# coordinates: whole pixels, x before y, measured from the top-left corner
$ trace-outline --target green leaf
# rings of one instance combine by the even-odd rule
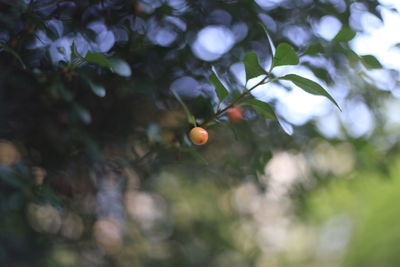
[[[207,165],[208,165],[208,162],[197,150],[190,146],[181,146],[180,149],[181,151],[189,153],[192,157],[200,163]]]
[[[56,88],[58,91],[58,96],[65,100],[65,101],[70,102],[74,99],[74,95],[71,91],[66,88],[65,87],[59,80],[56,85],[57,86]]]
[[[356,34],[352,29],[346,26],[344,26],[337,34],[333,39],[333,41],[340,42],[348,42],[354,38]]]
[[[273,109],[268,103],[255,99],[249,99],[244,102],[243,101],[243,105],[247,105],[252,107],[256,112],[260,114],[266,118],[275,120],[277,118],[275,113]]]
[[[315,55],[321,53],[325,52],[324,51],[324,47],[319,43],[315,43],[317,44],[313,44],[308,47],[304,53],[304,54],[311,55]]]
[[[172,91],[173,95],[175,96],[178,101],[182,106],[185,112],[187,119],[188,123],[194,125],[196,125],[196,121],[194,116],[190,111],[186,105],[180,97],[175,91]]]
[[[58,37],[53,30],[52,30],[46,25],[45,20],[41,19],[40,17],[28,12],[27,14],[26,12],[27,17],[27,21],[26,25],[30,25],[34,27],[32,28],[37,28],[43,30],[50,39],[54,39],[58,38]],[[36,36],[36,38],[41,39]]]
[[[290,74],[280,78],[280,79],[292,81],[293,83],[305,91],[311,94],[324,96],[326,97],[331,101],[341,110],[340,106],[337,103],[331,95],[321,86],[317,83],[313,81],[295,74]]]
[[[107,57],[106,58],[103,54],[94,52],[87,52],[86,56],[84,58],[85,61],[92,63],[94,63],[100,66],[108,68],[111,68],[111,65]]]
[[[270,160],[272,159],[273,155],[271,151],[270,150],[266,150],[268,151],[263,152],[257,157],[255,159],[252,165],[254,166],[253,168],[256,172],[257,175],[266,173],[265,172],[265,167]]]
[[[19,62],[22,65],[23,69],[26,69],[26,66],[17,52],[9,46],[5,44],[0,44],[3,47],[4,51],[8,52],[9,53],[15,57]]]
[[[299,63],[299,59],[293,47],[286,43],[283,43],[279,44],[276,50],[276,52],[274,56],[272,65],[271,69],[278,66],[291,65],[296,65]]]
[[[320,67],[316,67],[311,64],[306,62],[303,65],[309,68],[317,78],[324,81],[328,84],[331,84],[333,81],[331,76],[329,72],[324,68]]]
[[[113,72],[119,75],[124,77],[128,77],[131,76],[131,69],[127,62],[121,59],[117,59],[113,58],[110,59],[100,53],[90,52],[88,52],[84,58],[85,61],[92,63],[94,63],[100,66],[108,68]]]
[[[343,52],[347,57],[349,61],[349,63],[353,65],[354,67],[354,65],[359,63],[360,61],[360,57],[357,53],[350,49],[344,49]]]
[[[88,84],[89,84],[93,93],[100,97],[104,97],[106,94],[106,90],[103,85],[96,84],[88,80]]]
[[[371,55],[365,55],[360,57],[363,64],[367,69],[378,69],[383,67],[382,65],[375,56]]]
[[[92,120],[91,114],[90,114],[89,110],[88,110],[82,106],[78,104],[75,104],[73,107],[73,109],[76,116],[86,124],[90,124]]]
[[[92,81],[88,76],[82,73],[79,73],[82,78],[82,79],[86,81],[90,87],[91,91],[96,95],[100,97],[104,97],[106,94],[106,90],[103,85],[98,84],[93,82]]]
[[[121,59],[108,59],[109,62],[111,70],[117,74],[124,77],[128,77],[131,76],[131,69],[127,62]]]
[[[210,82],[215,86],[216,92],[217,95],[220,102],[222,102],[224,98],[228,95],[228,91],[222,83],[218,78],[214,72],[213,72],[210,77]]]
[[[271,38],[269,33],[266,27],[263,23],[260,22],[259,24],[261,25],[266,35],[270,46],[271,54],[272,55],[274,55],[276,50],[276,49],[273,43],[272,38]]]
[[[244,62],[246,74],[246,81],[250,80],[251,78],[258,77],[258,76],[266,74],[265,70],[261,67],[258,61],[257,54],[254,52],[249,52],[244,58]]]

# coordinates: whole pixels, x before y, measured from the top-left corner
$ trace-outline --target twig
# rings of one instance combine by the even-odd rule
[[[217,118],[231,108],[236,104],[242,99],[246,96],[253,90],[260,85],[268,83],[276,80],[277,78],[272,79],[266,82],[265,81],[271,76],[271,72],[269,72],[262,80],[255,85],[251,87],[252,88],[246,90],[240,95],[235,99],[232,101],[233,102],[224,108],[225,109],[220,110],[216,110],[218,111],[199,125],[200,126],[205,126]]]

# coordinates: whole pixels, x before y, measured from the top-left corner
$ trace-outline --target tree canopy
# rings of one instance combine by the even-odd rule
[[[335,196],[347,182],[329,183],[335,177],[345,177],[358,169],[376,171],[378,178],[391,171],[385,160],[393,163],[398,151],[398,134],[394,136],[383,109],[393,98],[395,91],[376,82],[371,72],[378,70],[395,82],[399,71],[385,68],[374,55],[356,54],[350,42],[364,31],[362,20],[366,13],[382,21],[382,10],[397,11],[376,1],[338,1],[188,0],[91,0],[71,1],[49,0],[0,1],[0,212],[0,265],[16,266],[274,266],[319,263],[311,256],[300,257],[289,246],[285,252],[278,233],[293,216],[319,223],[330,216],[317,202],[324,201],[342,204],[357,203]],[[368,237],[357,237],[352,244],[357,247],[344,258],[347,265],[362,263],[357,252],[368,254],[369,248],[358,249]],[[196,147],[187,135],[195,125],[208,130],[208,143]],[[358,128],[351,119],[368,113],[370,128]],[[367,231],[374,222],[369,213],[379,208],[364,213],[359,232]],[[320,111],[314,111],[307,97],[315,97]],[[292,181],[294,169],[308,179]],[[369,196],[369,189],[360,189],[358,197]],[[398,260],[394,249],[387,263]],[[284,178],[278,178],[268,173],[272,169]],[[326,196],[319,192],[326,188],[333,188]],[[349,207],[349,214],[357,214],[357,207]],[[348,217],[339,217],[344,226]],[[336,128],[333,134],[329,132],[333,124]]]

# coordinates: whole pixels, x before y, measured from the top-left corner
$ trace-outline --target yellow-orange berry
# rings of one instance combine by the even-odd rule
[[[228,109],[227,114],[231,122],[236,123],[242,121],[243,117],[243,112],[242,108],[238,107],[235,107]]]
[[[196,145],[201,145],[205,144],[208,140],[208,132],[204,129],[200,127],[195,127],[190,131],[189,135],[191,142]]]

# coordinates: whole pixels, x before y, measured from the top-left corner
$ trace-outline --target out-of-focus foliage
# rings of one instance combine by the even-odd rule
[[[258,1],[114,0],[91,1],[22,0],[0,2],[0,266],[302,266],[310,263],[366,265],[381,261],[390,265],[396,260],[397,250],[378,249],[373,254],[367,244],[390,245],[397,233],[379,235],[375,224],[389,229],[388,221],[376,222],[372,214],[395,199],[395,192],[396,176],[385,161],[384,154],[398,155],[398,122],[385,111],[384,107],[396,107],[399,99],[393,98],[398,71],[385,69],[373,55],[359,55],[352,50],[349,42],[363,30],[361,20],[366,14],[380,18],[382,9],[390,9],[376,1]],[[243,92],[245,86],[251,88],[271,65],[275,67],[271,75],[286,78],[252,91],[250,98],[243,102],[244,120],[234,125],[223,115],[208,126],[209,142],[204,147],[194,147],[185,136],[195,119],[201,123],[226,106]],[[326,116],[314,121],[314,115],[301,112],[315,108],[305,99],[323,99],[303,93],[289,81],[310,93],[325,96],[342,106],[343,114],[332,105],[325,105],[319,113]],[[340,226],[337,232],[318,235],[317,226],[337,215]],[[329,38],[317,28],[327,21],[338,29]],[[333,250],[311,246],[319,237],[324,242],[338,241]],[[395,85],[376,84],[374,77],[384,75]],[[394,211],[378,218],[396,221]],[[351,176],[349,181],[330,181]],[[363,183],[364,170],[368,174],[367,183]],[[392,180],[381,179],[389,172]],[[389,193],[372,193],[379,188]]]
[[[363,170],[336,179],[308,195],[303,214],[306,218],[307,226],[312,228],[314,232],[320,234],[310,237],[308,241],[312,243],[305,255],[309,254],[308,262],[320,262],[323,266],[335,264],[342,266],[396,266],[399,261],[398,250],[396,245],[399,237],[399,232],[395,226],[399,223],[400,217],[399,210],[396,204],[399,199],[399,163],[397,159],[391,162],[387,175],[375,167],[371,168],[367,171]],[[316,255],[311,252],[316,251]]]

